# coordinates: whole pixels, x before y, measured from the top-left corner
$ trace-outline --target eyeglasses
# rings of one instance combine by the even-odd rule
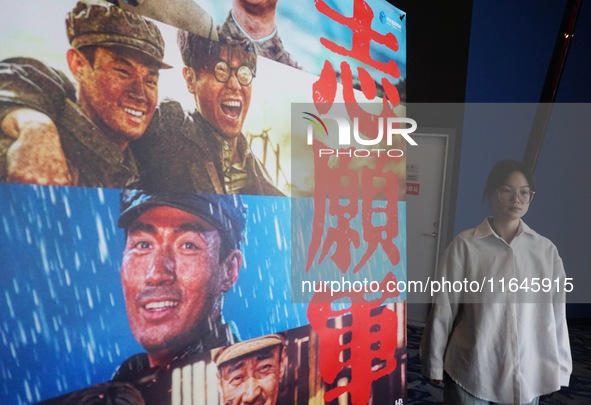
[[[536,191],[533,191],[529,188],[522,188],[518,190],[515,190],[509,187],[502,187],[496,190],[497,194],[500,201],[504,202],[508,202],[512,201],[513,197],[517,196],[518,201],[524,204],[529,204],[533,199]]]
[[[225,83],[229,81],[231,76],[233,72],[236,72],[236,77],[238,81],[241,85],[246,86],[250,84],[254,76],[252,69],[245,65],[239,67],[234,69],[230,68],[225,61],[220,61],[215,64],[213,71],[215,78],[220,82]]]

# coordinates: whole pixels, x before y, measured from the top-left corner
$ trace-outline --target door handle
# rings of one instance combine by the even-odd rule
[[[423,235],[428,236],[435,238],[437,237],[437,233],[434,231],[431,233],[423,233]]]

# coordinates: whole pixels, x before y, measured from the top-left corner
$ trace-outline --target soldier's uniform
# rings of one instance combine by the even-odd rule
[[[159,191],[194,192],[224,194],[283,195],[272,183],[263,166],[252,153],[244,136],[240,134],[237,140],[237,150],[241,163],[237,165],[231,163],[230,149],[223,137],[196,112],[192,114],[185,113],[178,102],[171,100],[164,100],[159,106],[146,133],[138,140],[132,143],[131,147],[138,159],[142,181],[141,188]]]
[[[103,129],[96,126],[77,104],[75,87],[64,74],[33,58],[12,58],[0,62],[0,122],[14,109],[25,107],[44,113],[52,119],[59,133],[61,145],[67,160],[73,184],[79,186],[129,188],[138,186],[139,174],[135,160],[130,150],[122,150]],[[154,24],[135,14],[126,12],[109,3],[89,4],[78,2],[66,19],[67,33],[72,47],[77,49],[89,46],[117,46],[139,52],[163,68],[171,67],[162,62],[164,51],[164,42],[159,30]],[[0,181],[7,182],[7,151],[15,140],[0,132]]]
[[[277,30],[268,38],[260,40],[255,40],[248,38],[244,32],[239,28],[230,10],[230,12],[223,24],[218,27],[218,35],[220,39],[224,39],[228,42],[232,41],[236,42],[253,44],[257,54],[264,57],[298,69],[303,70],[302,66],[298,64],[291,54],[286,50],[278,34]]]
[[[71,82],[60,72],[51,68],[39,61],[29,58],[13,58],[0,62],[0,122],[13,109],[27,107],[44,113],[52,119],[59,133],[61,145],[67,160],[73,185],[86,186],[124,188],[136,186],[139,180],[138,170],[134,158],[129,150],[121,151],[118,145],[114,142],[85,115],[76,104],[75,90]],[[7,170],[6,153],[14,140],[0,132],[0,181],[6,182]]]

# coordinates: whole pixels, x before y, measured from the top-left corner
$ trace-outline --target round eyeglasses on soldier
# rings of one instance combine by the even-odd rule
[[[536,191],[532,191],[529,187],[525,187],[515,190],[510,187],[506,186],[502,186],[496,190],[498,197],[501,202],[508,202],[512,201],[515,196],[519,202],[525,204],[529,204],[533,199]]]
[[[218,61],[214,67],[213,72],[215,77],[219,82],[224,83],[228,82],[234,71],[238,81],[241,85],[245,86],[249,85],[252,81],[254,74],[251,68],[245,65],[242,65],[237,68],[232,68],[224,61]]]

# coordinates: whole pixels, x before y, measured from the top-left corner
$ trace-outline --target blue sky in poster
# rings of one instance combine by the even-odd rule
[[[128,356],[144,350],[135,342],[128,326],[119,278],[119,270],[124,242],[124,232],[117,227],[119,191],[105,189],[42,187],[4,184],[0,189],[0,264],[0,298],[5,309],[0,316],[0,337],[3,341],[0,366],[0,403],[28,403],[51,397],[109,379],[117,365]],[[290,236],[291,230],[290,199],[246,196],[243,201],[248,205],[247,231],[244,247],[245,262],[237,284],[227,295],[224,310],[224,317],[235,322],[243,339],[306,325],[305,305],[290,303]]]
[[[144,350],[135,341],[128,326],[119,275],[125,233],[116,225],[119,212],[119,191],[110,189],[26,186],[5,184],[0,189],[0,298],[5,309],[0,316],[0,337],[3,341],[0,366],[0,403],[27,403],[49,398],[109,379],[118,364],[131,355]],[[236,285],[227,295],[224,307],[224,317],[235,322],[243,340],[307,324],[306,304],[292,302],[292,269],[303,269],[307,242],[296,248],[291,244],[295,233],[302,242],[310,240],[313,207],[311,199],[293,199],[278,197],[242,196],[248,209],[244,249],[245,262]],[[399,208],[401,230],[396,242],[401,252],[401,261],[394,269],[383,264],[388,263],[379,249],[359,276],[381,281],[386,271],[394,271],[399,279],[403,279],[406,260],[404,210],[405,204],[401,201]],[[332,265],[328,259],[323,266],[313,268],[315,272]],[[291,213],[294,200],[298,203],[298,213]]]

